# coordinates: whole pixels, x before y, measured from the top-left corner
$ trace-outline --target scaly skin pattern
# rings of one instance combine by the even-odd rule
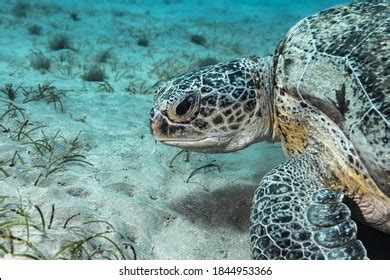
[[[304,19],[291,28],[277,48],[274,58],[274,85],[275,91],[286,92],[297,100],[305,102],[310,106],[318,109],[332,120],[331,125],[339,127],[350,143],[354,146],[356,155],[351,155],[350,164],[361,173],[360,163],[364,163],[369,172],[380,188],[386,195],[390,197],[390,156],[389,133],[390,107],[390,64],[389,60],[390,52],[390,4],[380,4],[358,3],[353,5],[340,6],[329,9]],[[352,154],[346,149],[343,154]],[[356,162],[356,156],[361,159]]]
[[[325,115],[316,108],[312,107],[303,101],[298,101],[283,91],[276,93],[276,116],[281,135],[283,146],[289,156],[294,157],[302,154],[308,146],[319,152],[319,157],[323,158],[326,162],[325,167],[326,172],[323,175],[327,186],[335,190],[340,191],[355,201],[359,208],[355,214],[359,219],[373,227],[388,233],[390,233],[390,200],[380,189],[370,175],[357,153],[355,149],[341,130]]]
[[[273,57],[262,58],[252,57],[231,60],[197,70],[159,84],[150,118],[150,129],[154,138],[166,144],[197,152],[210,153],[233,152],[260,141],[281,141],[289,161],[271,170],[262,180],[254,198],[251,217],[251,234],[252,254],[254,259],[361,259],[366,257],[364,246],[356,238],[356,226],[350,218],[349,208],[355,216],[375,228],[390,234],[390,177],[388,135],[389,125],[389,40],[389,4],[354,3],[335,7],[306,18],[296,24],[279,44]],[[349,198],[347,207],[343,198]]]
[[[331,188],[341,191],[353,199],[360,209],[356,212],[361,220],[382,231],[390,233],[390,148],[388,142],[388,136],[390,112],[389,95],[389,77],[390,65],[387,59],[390,53],[390,45],[385,43],[390,40],[390,4],[375,5],[364,3],[333,8],[304,19],[291,29],[279,45],[274,58],[273,67],[274,71],[275,113],[285,150],[291,157],[301,153],[308,145],[308,139],[316,138],[321,145],[317,148],[328,162],[327,183]]]
[[[342,203],[343,195],[330,189],[325,186],[322,171],[324,167],[316,152],[307,150],[304,154],[300,155],[277,167],[264,176],[254,196],[251,218],[251,226],[250,230],[252,250],[252,258],[258,259],[366,259],[366,252],[361,242],[356,239],[357,226],[350,218],[350,211],[346,205]]]

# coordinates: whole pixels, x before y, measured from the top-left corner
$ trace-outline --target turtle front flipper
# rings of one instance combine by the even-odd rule
[[[313,154],[306,152],[275,168],[263,178],[255,194],[251,217],[251,236],[252,258],[257,259],[366,259],[366,251],[361,241],[356,239],[357,227],[350,217],[350,210],[342,201],[344,195],[328,188],[320,181],[321,175],[320,167]]]

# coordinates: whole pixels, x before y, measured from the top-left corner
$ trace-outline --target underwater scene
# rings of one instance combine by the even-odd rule
[[[279,141],[263,141],[231,153],[203,153],[166,145],[157,140],[151,119],[158,97],[155,92],[164,91],[164,82],[188,72],[233,59],[253,56],[262,57],[273,55],[279,43],[293,26],[304,18],[322,10],[347,2],[340,0],[240,0],[193,1],[187,0],[113,0],[12,1],[0,0],[0,258],[5,259],[143,259],[149,260],[182,259],[252,259],[250,224],[252,200],[262,178],[275,167],[288,160]],[[371,259],[390,259],[390,236],[357,221],[359,238]],[[176,108],[176,114],[185,115],[187,110]]]

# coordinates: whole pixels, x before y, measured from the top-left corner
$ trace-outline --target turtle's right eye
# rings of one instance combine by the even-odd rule
[[[182,116],[186,114],[191,108],[194,103],[195,100],[193,95],[191,95],[187,97],[178,104],[176,108],[176,113],[178,116]]]
[[[198,102],[196,94],[192,94],[185,97],[176,104],[169,109],[171,110],[168,110],[168,116],[172,121],[181,123],[185,123],[190,121],[196,117],[197,105]]]

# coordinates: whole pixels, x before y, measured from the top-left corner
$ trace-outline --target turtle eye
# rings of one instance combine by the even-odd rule
[[[179,103],[176,108],[176,115],[180,117],[185,115],[192,107],[192,106],[194,103],[195,99],[193,95],[189,95],[191,96],[188,96]]]
[[[185,97],[167,111],[167,115],[170,120],[174,122],[183,123],[187,123],[196,118],[198,110],[197,109],[197,104],[199,104],[196,94],[192,94]]]

